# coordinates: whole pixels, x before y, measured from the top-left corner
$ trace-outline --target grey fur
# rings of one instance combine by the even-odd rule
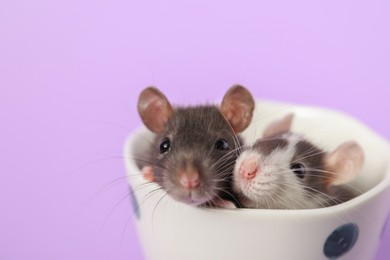
[[[238,149],[237,137],[231,128],[229,124],[217,107],[212,105],[190,107],[176,108],[166,124],[164,131],[156,136],[154,143],[151,148],[152,161],[156,163],[155,172],[155,178],[157,183],[176,200],[190,204],[199,205],[204,204],[217,197],[232,200],[231,181],[234,163],[238,155],[237,147]],[[178,180],[177,173],[179,169],[190,166],[197,169],[199,173],[201,182],[199,187],[189,191],[181,186]],[[161,141],[165,138],[169,138],[171,142],[171,148],[166,154],[160,154],[159,148]],[[215,149],[215,142],[220,139],[225,139],[229,145],[229,149],[225,151]]]
[[[253,146],[242,154],[242,158],[249,158],[250,154],[257,153],[260,172],[249,182],[240,179],[237,164],[234,179],[234,188],[239,196],[241,202],[244,207],[257,208],[294,209],[317,208],[327,206],[335,205],[353,198],[356,195],[344,186],[330,187],[327,185],[332,175],[327,173],[325,161],[326,152],[303,138],[298,134],[288,132],[257,140]],[[299,163],[305,166],[305,171],[304,178],[298,178],[290,168],[291,164]],[[258,185],[265,180],[266,176],[271,176],[274,175],[271,185],[272,189],[265,192],[258,190]],[[267,170],[270,163],[274,166],[274,170]],[[242,160],[241,157],[237,161],[238,164]]]
[[[273,136],[273,137],[261,139],[259,140],[254,144],[252,149],[256,150],[266,156],[270,155],[274,150],[286,148],[288,145],[288,141],[285,139],[277,136]]]

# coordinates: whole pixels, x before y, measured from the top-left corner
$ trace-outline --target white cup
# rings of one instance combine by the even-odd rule
[[[374,258],[381,239],[390,205],[390,164],[390,144],[361,123],[344,114],[324,109],[283,104],[274,102],[257,101],[254,116],[254,122],[242,135],[245,143],[250,144],[256,136],[260,137],[265,125],[291,112],[295,114],[292,131],[303,133],[314,143],[327,150],[332,150],[344,141],[355,140],[364,148],[365,160],[362,172],[351,184],[363,193],[352,200],[335,206],[317,209],[301,210],[237,209],[210,209],[193,207],[173,200],[162,191],[157,184],[142,185],[146,182],[142,177],[139,167],[133,158],[145,158],[148,141],[153,140],[153,134],[143,128],[131,134],[125,144],[125,162],[131,188],[134,192],[133,202],[135,222],[146,259],[184,260],[188,259],[205,260],[227,260],[232,259],[252,260],[284,260],[289,259],[306,260],[333,259],[368,260]]]

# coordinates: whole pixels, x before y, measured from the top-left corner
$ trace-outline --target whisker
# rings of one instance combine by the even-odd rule
[[[101,230],[102,232],[109,218],[112,214],[114,210],[118,207],[120,203],[124,201],[124,200],[130,196],[131,196],[131,192],[127,192],[126,195],[121,198],[110,210],[108,214],[105,219],[101,228]]]
[[[145,195],[143,199],[134,209],[130,216],[128,217],[124,227],[122,230],[121,235],[121,244],[122,244],[124,236],[125,231],[131,219],[133,219],[135,213],[137,212],[147,199],[148,199],[154,194],[157,192],[162,190],[161,186],[160,188],[157,188],[149,192]]]

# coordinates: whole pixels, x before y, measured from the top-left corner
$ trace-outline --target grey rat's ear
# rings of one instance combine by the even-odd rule
[[[148,87],[142,91],[139,97],[138,102],[138,112],[145,126],[155,133],[159,133],[163,131],[165,123],[167,122],[171,115],[173,111],[172,107],[168,100],[163,93],[156,88],[152,87]]]
[[[294,116],[292,113],[287,115],[282,119],[272,123],[268,126],[266,128],[263,134],[263,137],[266,138],[280,134],[288,132],[291,130],[292,121]]]
[[[356,177],[360,171],[363,165],[364,159],[364,153],[362,148],[355,142],[350,141],[345,143],[341,145],[334,151],[330,153],[325,156],[325,167],[328,172],[327,185],[330,186],[335,186],[345,184],[347,183]]]
[[[227,92],[224,97],[221,105],[220,110],[225,117],[231,125],[235,133],[238,133],[244,131],[250,123],[252,119],[255,104],[253,98],[251,94],[247,89],[242,86],[238,85],[233,85]]]

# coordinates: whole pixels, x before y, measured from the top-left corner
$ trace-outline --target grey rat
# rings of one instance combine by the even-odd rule
[[[363,149],[355,142],[346,142],[342,144],[332,152],[326,152],[307,140],[301,135],[290,131],[293,115],[291,114],[267,127],[262,138],[256,141],[251,148],[243,151],[236,162],[233,180],[233,189],[238,194],[238,198],[243,207],[252,208],[287,209],[305,209],[325,207],[341,203],[354,197],[356,192],[341,185],[349,183],[361,170],[364,159]]]
[[[150,181],[155,181],[173,198],[178,201],[193,205],[204,205],[213,201],[236,200],[232,194],[231,181],[235,160],[239,154],[240,142],[236,135],[246,129],[252,119],[255,104],[252,96],[246,88],[237,85],[230,88],[225,95],[220,106],[212,105],[201,105],[185,107],[173,107],[163,93],[156,88],[152,87],[147,88],[140,93],[138,104],[138,111],[146,127],[156,134],[154,141],[150,148],[150,156],[149,160],[154,165],[145,165],[142,170],[144,177]]]

